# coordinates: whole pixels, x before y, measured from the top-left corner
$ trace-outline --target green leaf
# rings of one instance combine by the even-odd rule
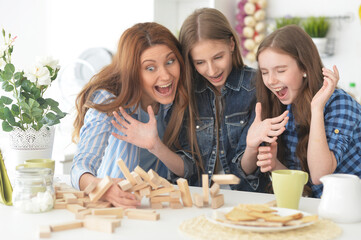
[[[35,98],[35,99],[39,98],[41,93],[40,89],[34,86],[34,87],[31,88],[31,94],[33,94]]]
[[[38,102],[33,99],[30,98],[28,103],[30,108],[30,109],[37,108],[40,106]]]
[[[0,100],[0,104],[3,104],[8,105],[12,103],[14,101],[10,98],[5,96],[1,96]]]
[[[5,120],[4,108],[0,108],[0,118],[1,120]]]
[[[29,80],[25,79],[27,80],[23,80],[21,84],[21,87],[25,90],[23,91],[30,92],[31,90],[31,88],[32,84]]]
[[[40,104],[41,108],[45,109],[49,106],[48,105],[44,98],[40,97],[38,99],[37,97],[37,102]]]
[[[24,112],[25,113],[29,115],[29,116],[31,115],[31,111],[29,106],[25,101],[21,101],[19,104],[21,108]]]
[[[15,123],[15,119],[11,111],[7,106],[5,109],[4,107],[4,114],[6,119],[11,125],[15,125],[16,121]]]
[[[58,107],[51,107],[51,110],[58,114],[60,118],[62,118],[66,116],[66,113],[61,111]]]
[[[7,85],[4,90],[7,92],[10,92],[14,90],[14,87],[11,85]]]
[[[50,112],[46,114],[46,118],[50,119],[51,120],[56,120],[57,118],[57,117],[54,113]]]
[[[13,127],[9,125],[10,124],[6,121],[3,121],[2,123],[2,127],[3,131],[8,132],[12,131],[13,129]]]
[[[48,104],[49,106],[54,107],[58,107],[59,105],[60,104],[56,101],[50,98],[46,98],[45,100]],[[55,109],[54,111],[56,112]]]
[[[18,80],[22,79],[23,75],[23,72],[16,72],[14,75],[14,79],[17,80]]]
[[[15,68],[13,64],[9,63],[7,63],[4,68],[4,71],[7,72],[11,73],[11,75],[13,75],[15,71]]]
[[[20,113],[20,108],[17,106],[19,105],[13,104],[11,108],[11,110],[15,116],[18,116]]]
[[[27,114],[25,112],[22,116],[23,118],[23,122],[26,124],[30,124],[32,121],[31,117]]]
[[[34,118],[41,119],[43,114],[43,113],[42,109],[35,107],[31,109],[31,113]]]

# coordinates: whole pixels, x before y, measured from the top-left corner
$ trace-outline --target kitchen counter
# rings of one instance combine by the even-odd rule
[[[214,210],[209,207],[199,208],[194,207],[185,207],[182,209],[172,209],[168,207],[155,210],[160,213],[160,221],[154,221],[133,220],[125,218],[121,219],[121,226],[117,228],[113,234],[92,231],[85,228],[81,228],[58,232],[52,232],[50,239],[56,240],[59,239],[74,239],[79,240],[84,239],[88,240],[127,239],[188,239],[180,233],[178,229],[179,225],[184,221],[202,215],[208,215]],[[1,238],[6,240],[15,239],[23,240],[30,239],[38,239],[38,225],[47,225],[67,222],[75,220],[74,214],[67,210],[59,209],[37,214],[28,214],[22,213],[11,207],[0,204],[0,228]],[[275,199],[273,194],[266,194],[226,190],[221,190],[220,193],[224,194],[225,203],[222,208],[234,206],[241,203],[254,204],[262,204],[271,201]],[[339,239],[351,240],[352,239],[360,239],[361,233],[361,222],[354,224],[337,224],[343,229],[343,233]],[[320,200],[312,198],[302,198],[300,202],[300,210],[317,215],[317,210]],[[143,198],[141,208],[149,208],[149,199]],[[192,193],[202,193],[202,188],[196,187],[189,187]],[[67,182],[69,178],[67,176],[64,181]]]

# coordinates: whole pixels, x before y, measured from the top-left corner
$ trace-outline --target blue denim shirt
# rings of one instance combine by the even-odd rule
[[[245,66],[242,70],[233,68],[226,81],[225,85],[221,91],[223,102],[223,114],[220,120],[219,139],[218,143],[215,126],[216,124],[216,96],[214,92],[206,83],[206,79],[197,79],[195,90],[195,96],[199,114],[199,118],[196,122],[196,134],[202,157],[205,174],[209,174],[209,184],[215,169],[217,149],[217,144],[219,147],[219,158],[225,174],[233,174],[239,177],[242,181],[237,185],[229,185],[233,189],[248,191],[263,191],[267,181],[264,175],[258,170],[253,174],[246,176],[240,166],[240,162],[246,147],[246,139],[248,130],[253,121],[255,115],[254,110],[256,99],[253,77],[255,73],[254,69]],[[184,178],[188,179],[190,185],[201,186],[201,181],[198,177],[197,169],[194,160],[189,152],[182,150],[176,151],[184,161]],[[185,150],[189,148],[186,131],[186,127],[184,123],[180,135],[180,144]],[[171,174],[172,178],[177,178],[176,174]]]

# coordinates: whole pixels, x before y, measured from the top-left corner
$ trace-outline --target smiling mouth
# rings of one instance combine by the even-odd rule
[[[170,83],[163,85],[155,86],[155,90],[162,95],[166,96],[167,95],[171,94],[172,92],[173,86],[173,82],[170,82]]]
[[[209,76],[210,79],[214,82],[218,82],[222,80],[222,78],[223,72],[218,75],[214,77]]]
[[[287,87],[282,87],[278,88],[274,89],[274,90],[276,94],[279,98],[283,98],[287,93],[288,89]]]

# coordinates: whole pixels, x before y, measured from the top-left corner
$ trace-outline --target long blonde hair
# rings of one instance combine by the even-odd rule
[[[163,140],[166,145],[170,146],[178,140],[178,135],[185,111],[188,104],[188,100],[184,78],[184,62],[181,53],[181,48],[179,42],[169,30],[162,25],[152,22],[139,23],[128,29],[123,33],[119,41],[118,48],[110,64],[104,68],[89,81],[78,95],[76,99],[76,104],[77,116],[74,122],[73,141],[76,142],[79,140],[79,132],[84,123],[84,118],[86,113],[89,108],[93,108],[99,111],[107,113],[109,115],[121,106],[125,109],[135,106],[136,110],[139,106],[142,93],[142,87],[140,77],[140,65],[141,67],[140,57],[143,52],[150,47],[156,45],[165,45],[171,49],[175,55],[180,65],[180,79],[178,83],[176,95],[172,108],[172,114],[164,134]],[[90,100],[95,91],[101,89],[107,90],[115,96],[109,103],[103,104],[95,104]]]
[[[207,82],[196,70],[192,62],[191,51],[195,44],[201,40],[219,40],[229,44],[234,40],[235,46],[232,56],[232,66],[241,69],[244,65],[242,59],[239,46],[239,41],[236,33],[233,29],[225,16],[218,10],[211,8],[202,8],[194,11],[184,22],[180,31],[179,38],[182,48],[182,53],[184,58],[186,70],[187,91],[190,99],[189,103],[188,120],[187,124],[188,126],[188,137],[190,140],[191,152],[196,161],[197,167],[204,172],[203,162],[197,141],[195,126],[195,121],[198,117],[197,105],[195,101],[195,82],[199,80]]]

